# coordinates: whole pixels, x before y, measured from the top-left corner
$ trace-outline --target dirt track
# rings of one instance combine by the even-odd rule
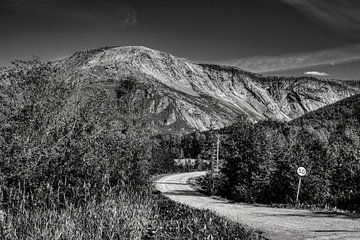
[[[327,240],[331,239],[352,240],[360,240],[360,217],[351,216],[343,214],[337,214],[321,212],[314,212],[306,210],[301,210],[278,208],[274,208],[237,203],[236,204],[206,196],[198,192],[188,185],[188,180],[205,174],[205,172],[194,172],[192,173],[184,173],[165,176],[159,179],[156,183],[156,188],[172,200],[194,207],[204,209],[209,209],[236,222],[265,231],[269,235],[271,239],[287,239],[291,240],[308,239]]]

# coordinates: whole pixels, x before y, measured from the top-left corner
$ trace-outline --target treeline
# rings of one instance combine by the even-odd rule
[[[360,96],[355,96],[306,115],[289,123],[284,123],[273,121],[264,121],[253,124],[244,119],[223,131],[226,139],[222,141],[221,150],[221,157],[224,161],[224,166],[219,176],[216,180],[216,193],[228,198],[238,201],[265,203],[284,203],[295,204],[296,191],[298,180],[296,169],[301,166],[305,167],[309,173],[303,178],[300,200],[303,205],[313,205],[325,207],[335,207],[360,212]]]

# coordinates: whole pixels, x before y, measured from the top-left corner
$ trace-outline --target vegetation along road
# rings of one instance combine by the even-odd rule
[[[156,182],[156,188],[166,196],[173,200],[196,208],[209,209],[236,222],[261,230],[269,234],[270,239],[290,239],[294,240],[301,239],[315,239],[322,240],[335,239],[360,240],[360,216],[352,216],[344,214],[338,214],[327,212],[318,212],[314,211],[279,208],[275,208],[238,203],[233,203],[223,200],[216,199],[199,193],[188,184],[189,179],[203,175],[207,172],[191,172],[164,176]]]

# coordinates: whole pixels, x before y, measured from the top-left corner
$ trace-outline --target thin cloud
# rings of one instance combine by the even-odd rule
[[[360,40],[360,1],[356,0],[284,0],[282,1],[294,7],[312,19],[316,22],[326,27],[330,28],[334,30],[341,35],[345,34],[350,37],[354,37]]]
[[[261,73],[293,69],[323,65],[332,64],[332,65],[341,63],[357,61],[360,60],[360,44],[351,46],[333,49],[329,49],[316,52],[302,53],[293,54],[277,56],[261,56],[241,59],[237,59],[224,62],[226,64],[237,66],[244,69],[255,72]]]
[[[306,75],[310,75],[324,77],[329,76],[328,74],[324,72],[312,71],[307,71],[303,73]]]

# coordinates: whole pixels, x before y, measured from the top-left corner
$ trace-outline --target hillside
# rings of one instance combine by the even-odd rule
[[[316,129],[323,128],[328,128],[337,124],[348,123],[355,121],[356,119],[360,119],[360,95],[355,95],[330,105],[324,107],[312,112],[306,114],[300,117],[289,122],[290,125],[297,126],[310,126]]]
[[[267,119],[275,119],[283,121],[289,121],[302,115],[360,92],[359,86],[350,82],[344,82],[333,80],[321,80],[309,77],[295,78],[272,77],[268,78],[232,67],[204,64],[197,64],[178,58],[166,53],[143,47],[109,47],[79,52],[68,58],[53,63],[60,68],[59,73],[64,76],[70,81],[78,81],[87,85],[111,89],[114,98],[125,100],[133,107],[128,111],[147,119],[153,129],[163,132],[206,130],[212,127],[219,128],[230,125],[239,115],[244,115],[255,121]]]

